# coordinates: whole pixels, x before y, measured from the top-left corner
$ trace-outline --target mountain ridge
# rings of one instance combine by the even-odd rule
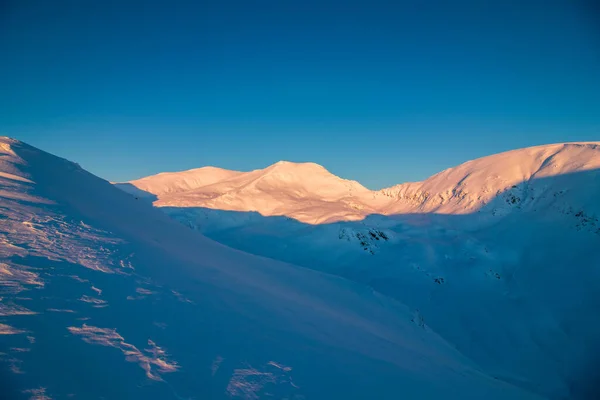
[[[196,169],[168,175],[176,180],[201,170],[203,174],[215,173],[210,184],[200,185],[177,191],[165,190],[160,185],[170,185],[162,179],[167,175],[155,175],[126,183],[158,196],[154,204],[159,207],[194,206],[233,211],[256,211],[266,216],[283,215],[308,223],[320,223],[344,220],[359,220],[370,214],[378,213],[386,215],[420,212],[438,212],[452,214],[471,212],[485,205],[498,195],[536,177],[555,176],[578,171],[600,168],[600,142],[569,142],[518,149],[478,158],[444,170],[422,181],[403,183],[379,190],[369,190],[356,181],[340,178],[318,164],[281,161],[265,168],[247,172],[231,171],[217,168],[208,170]],[[311,211],[311,202],[319,205],[319,211]]]

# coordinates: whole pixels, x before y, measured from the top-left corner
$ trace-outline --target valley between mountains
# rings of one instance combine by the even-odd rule
[[[377,191],[368,190],[358,182],[339,178],[317,164],[280,162],[261,170],[241,172],[208,167],[176,173],[162,173],[116,186],[148,200],[171,217],[217,241],[240,250],[345,277],[409,305],[421,327],[428,326],[496,377],[551,398],[568,398],[587,391],[599,353],[600,318],[594,312],[599,305],[600,241],[600,147],[599,143],[565,143],[516,150],[477,159],[439,173],[422,182],[406,183]]]

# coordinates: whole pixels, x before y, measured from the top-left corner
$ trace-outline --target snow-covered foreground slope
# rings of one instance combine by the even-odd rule
[[[597,314],[600,297],[600,146],[597,142],[542,146],[508,152],[472,161],[440,173],[421,183],[404,184],[377,192],[361,192],[352,198],[332,199],[313,213],[310,207],[315,189],[288,208],[280,207],[276,217],[266,213],[215,210],[193,193],[160,198],[155,204],[172,217],[216,240],[244,251],[335,274],[369,286],[410,306],[415,313],[413,320],[424,322],[463,353],[476,361],[488,373],[551,398],[592,398],[596,395],[597,363],[600,358],[600,318]],[[345,213],[349,201],[363,205],[354,209],[350,222]],[[254,202],[251,193],[239,201],[234,190],[232,203]],[[316,225],[319,220],[333,222]]]
[[[530,393],[485,374],[400,303],[347,280],[236,251],[212,241],[175,222],[146,203],[120,191],[72,163],[10,139],[0,137],[0,361],[2,394],[10,398],[111,398],[197,398],[306,398],[410,398],[505,399],[534,398]]]
[[[243,250],[339,275],[369,286],[410,306],[433,329],[462,352],[477,361],[489,373],[536,391],[551,398],[594,398],[583,394],[594,389],[600,346],[600,320],[598,316],[600,276],[600,237],[592,231],[579,229],[580,220],[577,216],[548,209],[520,212],[495,224],[475,229],[469,216],[411,215],[387,220],[370,218],[360,223],[350,222],[313,226],[279,218],[196,209],[165,209],[169,214],[218,241]]]

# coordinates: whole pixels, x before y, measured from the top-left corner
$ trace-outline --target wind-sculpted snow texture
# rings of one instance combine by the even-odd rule
[[[379,191],[369,191],[355,182],[342,180],[313,164],[279,163],[263,170],[237,174],[206,186],[191,186],[178,193],[163,194],[155,177],[144,178],[137,188],[157,195],[154,204],[181,223],[229,246],[248,252],[338,275],[370,287],[411,307],[413,321],[431,329],[480,365],[487,374],[552,399],[598,398],[600,355],[600,252],[600,143],[568,143],[527,148],[481,158],[441,172],[422,182],[403,184]],[[324,195],[319,185],[312,186],[312,182],[327,182],[328,192]],[[271,209],[266,204],[281,204]]]
[[[275,398],[286,399],[377,398],[538,399],[529,391],[486,374],[476,363],[456,350],[402,303],[342,278],[234,250],[209,239],[169,218],[162,212],[90,174],[76,165],[9,138],[0,138],[0,154],[0,391],[5,397],[31,399],[140,399]]]

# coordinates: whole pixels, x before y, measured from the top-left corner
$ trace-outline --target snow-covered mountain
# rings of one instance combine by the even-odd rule
[[[246,172],[231,171],[209,167],[174,173],[160,174],[118,185],[128,191],[138,189],[157,196],[155,206],[198,207],[236,211],[256,211],[266,216],[283,215],[308,223],[322,223],[337,220],[350,220],[361,219],[367,211],[375,211],[365,204],[365,200],[373,197],[371,192],[357,182],[340,178],[332,174],[321,166],[313,163],[296,163],[281,161],[263,169]]]
[[[489,375],[440,336],[420,316],[418,312],[363,285],[337,277],[235,250],[213,241],[171,219],[151,205],[121,191],[70,162],[4,136],[0,140],[0,391],[4,397],[37,399],[98,398],[180,399],[233,398],[252,399],[387,398],[534,399],[530,391]],[[196,185],[200,180],[190,180],[171,186],[171,192]],[[323,196],[329,200],[344,194],[334,189]],[[255,191],[264,188],[260,182],[254,182]]]
[[[174,219],[220,242],[243,251],[338,275],[371,287],[417,310],[413,320],[422,321],[489,373],[499,378],[552,399],[593,398],[597,393],[596,360],[600,359],[600,319],[595,312],[600,304],[600,200],[600,142],[555,144],[516,150],[481,158],[441,172],[422,182],[403,184],[379,191],[370,191],[357,184],[346,191],[346,182],[311,163],[311,173],[304,173],[304,164],[282,163],[263,170],[243,173],[210,185],[164,196],[159,187],[145,187],[158,198],[153,203]],[[283,165],[286,178],[269,175],[269,169]],[[325,194],[318,182],[324,182],[335,195]],[[245,190],[243,184],[258,182]]]
[[[448,214],[463,214],[473,212],[495,201],[503,209],[503,201],[522,206],[523,202],[529,203],[549,188],[531,187],[531,183],[543,178],[555,177],[600,168],[600,142],[546,145],[516,150],[481,158],[441,172],[422,182],[406,183],[377,191],[368,190],[357,182],[339,178],[315,163],[294,163],[282,161],[264,169],[248,172],[230,171],[212,167],[208,167],[175,173],[164,173],[117,185],[125,190],[153,196],[157,207],[198,207],[231,211],[258,212],[264,216],[286,216],[305,223],[316,224],[329,222],[360,220],[371,214],[387,215],[429,212]]]
[[[422,182],[401,184],[382,190],[381,193],[395,200],[381,209],[382,213],[387,215],[411,212],[433,212],[447,214],[460,214],[469,213],[495,201],[501,205],[504,201],[521,206],[525,203],[531,204],[549,189],[548,184],[556,177],[563,185],[565,180],[558,177],[565,175],[600,169],[600,142],[570,143],[531,147],[502,153],[467,162],[457,167],[445,170]],[[583,189],[580,182],[569,179],[573,190]],[[543,181],[544,186],[535,184]],[[565,191],[571,188],[560,187]]]

